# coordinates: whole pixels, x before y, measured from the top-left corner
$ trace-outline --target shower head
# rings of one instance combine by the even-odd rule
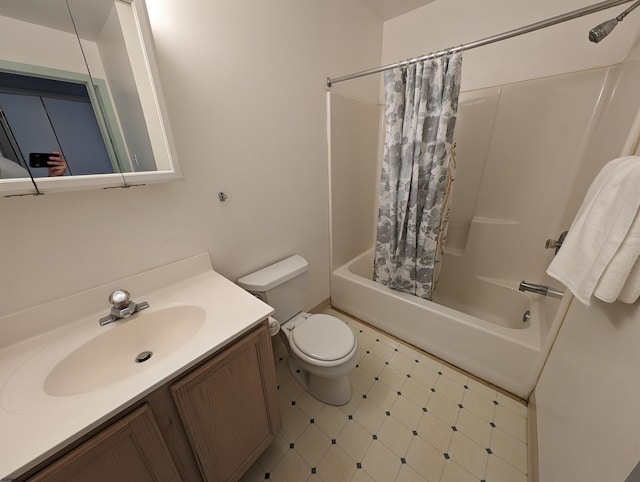
[[[604,39],[616,26],[618,24],[618,20],[615,18],[606,21],[593,28],[589,32],[589,40],[592,42],[597,43]]]
[[[623,20],[631,11],[640,5],[640,0],[638,0],[631,6],[616,17],[612,19],[606,21],[600,24],[593,28],[589,32],[589,39],[591,42],[598,43],[613,31],[617,24]]]

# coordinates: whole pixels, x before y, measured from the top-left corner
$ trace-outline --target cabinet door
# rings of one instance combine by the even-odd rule
[[[172,395],[204,478],[212,482],[238,480],[269,444],[280,428],[280,418],[277,403],[275,372],[268,325],[264,324],[256,329],[172,386]]]
[[[153,417],[151,409],[145,404],[78,447],[29,480],[31,482],[147,482],[175,482],[181,480]]]

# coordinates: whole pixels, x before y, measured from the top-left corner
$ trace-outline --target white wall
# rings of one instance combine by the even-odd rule
[[[595,300],[589,309],[574,300],[555,343],[536,389],[538,446],[539,454],[539,481],[544,482],[580,481],[584,482],[623,482],[640,459],[640,427],[638,369],[640,365],[640,309],[638,305],[608,304]]]
[[[378,137],[381,119],[381,106],[334,94],[330,94],[330,148],[331,184],[330,188],[331,204],[331,238],[332,248],[331,271],[335,270],[371,247],[374,242],[376,221],[373,207],[377,202],[376,198],[378,191]]]
[[[543,482],[563,482],[569,480],[578,480],[586,482],[623,481],[640,459],[640,415],[637,408],[640,393],[637,382],[640,360],[638,347],[640,343],[640,308],[638,304],[628,305],[621,303],[607,304],[593,299],[591,307],[586,307],[574,300],[567,314],[535,390],[539,457],[539,480]],[[640,75],[640,62],[633,62],[616,69],[615,87],[605,93],[607,98],[598,124],[594,130],[582,170],[574,181],[570,200],[565,209],[568,224],[573,217],[595,175],[607,161],[625,153],[620,151],[640,104],[640,93],[637,88]]]
[[[600,22],[616,16],[624,9],[623,5],[518,37],[463,52],[462,87],[463,91],[581,70],[618,63],[624,59],[637,34],[640,23],[640,15],[630,15],[604,40],[596,45],[587,40],[589,30]],[[410,13],[385,22],[382,60],[385,64],[481,39],[593,4],[594,0],[540,0],[533,2],[526,0],[438,0]]]
[[[310,261],[310,285],[307,307],[314,306],[329,297],[328,221],[325,77],[379,64],[382,23],[357,1],[327,2],[320,0],[228,1],[156,0],[148,3],[157,49],[160,73],[184,180],[167,184],[130,188],[0,199],[0,225],[2,244],[0,259],[0,315],[14,311],[201,252],[209,251],[217,270],[232,279],[291,254],[300,253]],[[336,86],[334,91],[377,99],[378,80],[370,77],[360,82]],[[227,192],[227,203],[218,202],[217,191]]]

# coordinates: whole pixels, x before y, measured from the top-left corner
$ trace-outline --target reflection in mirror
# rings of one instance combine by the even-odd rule
[[[120,164],[124,173],[173,170],[163,114],[156,76],[152,37],[145,5],[141,0],[122,1],[118,0],[67,0],[71,11],[90,75],[96,91],[100,91],[100,83],[104,82],[107,88],[97,96],[103,110],[113,108],[117,113],[116,122],[108,123],[114,142],[124,142],[125,151]]]
[[[5,195],[20,192],[31,193],[34,188],[43,192],[117,186],[166,180],[178,176],[158,83],[150,28],[144,0],[1,0],[0,7],[0,147],[4,165],[11,167],[0,171],[0,191]],[[37,154],[45,160],[39,162]]]
[[[56,14],[48,18],[47,23],[35,21],[31,18],[33,8],[27,8],[27,1],[3,0],[0,4],[0,136],[0,178],[6,191],[13,192],[31,184],[31,177],[48,176],[47,167],[33,168],[29,167],[29,153],[61,151],[60,141],[56,136],[44,106],[51,100],[54,104],[59,99],[69,99],[75,86],[86,89],[88,74],[82,53],[73,34],[73,24],[64,0],[51,0],[46,7]],[[62,86],[67,80],[72,90],[65,90]],[[7,181],[6,178],[19,179],[16,183]],[[58,87],[53,86],[59,81]]]

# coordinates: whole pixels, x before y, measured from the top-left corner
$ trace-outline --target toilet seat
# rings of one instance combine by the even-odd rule
[[[355,336],[347,324],[331,315],[318,314],[311,316],[291,330],[291,341],[299,351],[308,357],[317,360],[325,362],[330,362],[342,359],[349,355],[353,350],[356,343]]]

